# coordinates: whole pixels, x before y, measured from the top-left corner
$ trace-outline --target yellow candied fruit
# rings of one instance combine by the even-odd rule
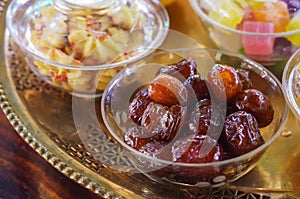
[[[288,31],[292,31],[300,29],[300,13],[297,13],[290,21],[287,26],[286,29]],[[296,46],[300,46],[300,32],[299,34],[289,35],[291,36],[286,36],[286,37],[292,44]]]
[[[233,2],[229,0],[222,0],[220,3],[220,7],[217,9],[210,10],[210,11],[208,15],[210,18],[221,24],[230,28],[236,29],[237,25],[240,24],[243,19],[244,11],[236,2]]]

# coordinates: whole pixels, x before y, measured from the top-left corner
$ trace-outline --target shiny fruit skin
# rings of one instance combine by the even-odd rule
[[[257,121],[260,128],[268,126],[272,121],[274,116],[274,110],[270,101],[267,96],[262,93],[261,91],[254,89],[246,89],[248,90],[243,90],[236,99],[235,98],[234,105],[236,110],[246,111],[253,114],[255,117]]]
[[[180,129],[182,124],[181,122],[184,118],[185,113],[184,108],[180,107],[179,105],[175,105],[170,108],[168,108],[159,104],[151,103],[150,103],[144,113],[142,117],[141,124],[141,126],[145,128],[146,132],[150,135],[148,136],[157,141],[159,141],[170,142],[177,134]]]
[[[252,82],[249,76],[249,71],[244,69],[239,68],[238,67],[237,72],[242,84],[243,90],[247,89],[252,88]]]
[[[178,79],[185,80],[191,76],[195,75],[197,72],[197,66],[195,62],[192,58],[188,59],[184,59],[179,62],[175,64],[169,65],[165,67],[162,67],[159,71],[159,73],[164,73],[169,74],[178,78]]]
[[[236,69],[230,66],[218,64],[216,64],[208,74],[208,80],[211,87],[214,92],[215,96],[220,100],[224,100],[226,99],[228,101],[232,99],[236,96],[242,91],[243,87],[242,83],[239,77]]]
[[[186,104],[187,100],[187,90],[183,83],[178,79],[177,78],[170,75],[161,73],[152,81],[148,88],[149,95],[151,99],[155,102],[163,105],[170,106],[177,104]]]
[[[189,93],[190,95],[194,94],[196,97],[198,101],[204,99],[210,99],[209,84],[205,79],[198,75],[192,75],[194,76],[190,76],[185,82],[186,87],[188,85],[190,85],[192,87],[193,91],[193,93]]]
[[[149,138],[143,136],[144,133],[142,128],[141,128],[137,126],[134,126],[130,128],[129,129],[124,135],[124,142],[129,146],[137,150],[139,150],[142,146],[146,145],[149,141]]]
[[[223,148],[230,153],[236,156],[242,155],[251,151],[265,143],[262,136],[261,136],[257,121],[253,115],[244,111],[239,111],[233,113],[226,117],[222,135],[222,143],[224,143]]]
[[[132,121],[138,124],[140,124],[142,115],[150,102],[152,101],[149,96],[147,88],[144,88],[137,92],[133,99],[129,105],[128,111],[129,117]]]
[[[212,105],[210,100],[208,99],[204,99],[200,101],[199,101],[195,110],[191,113],[188,127],[193,134],[202,135],[207,135],[213,138],[217,139],[221,136],[222,127],[224,119],[224,117],[222,121],[222,116],[225,117],[225,112],[223,115],[218,106],[214,106]]]
[[[174,162],[193,163],[203,163],[214,162],[222,160],[223,152],[222,146],[217,143],[217,141],[207,136],[187,136],[189,137],[184,137],[176,141],[175,142],[172,147],[173,160]],[[205,145],[206,143],[206,147],[201,148]]]

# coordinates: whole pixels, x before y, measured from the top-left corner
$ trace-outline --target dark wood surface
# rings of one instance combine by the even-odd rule
[[[38,198],[47,199],[78,199],[86,198],[89,199],[95,199],[100,197],[74,182],[60,173],[41,157],[26,143],[22,139],[14,130],[2,111],[0,109],[0,199],[23,199],[27,198],[34,199]]]

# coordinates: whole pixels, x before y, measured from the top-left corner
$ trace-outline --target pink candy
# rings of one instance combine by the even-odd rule
[[[250,55],[261,55],[265,56],[267,55],[271,55],[273,51],[274,42],[275,38],[271,36],[264,37],[262,36],[250,36],[246,35],[242,37],[242,42],[245,52]],[[269,22],[244,21],[246,22],[243,22],[242,30],[247,32],[260,33],[274,33],[274,24]]]

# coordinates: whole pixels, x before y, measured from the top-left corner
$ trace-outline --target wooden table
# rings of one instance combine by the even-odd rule
[[[25,143],[12,127],[2,111],[0,109],[0,198],[7,199],[32,198],[55,199],[63,198],[64,199],[79,199],[86,198],[91,199],[98,198],[100,197],[69,179],[59,172],[40,156],[26,143]]]

